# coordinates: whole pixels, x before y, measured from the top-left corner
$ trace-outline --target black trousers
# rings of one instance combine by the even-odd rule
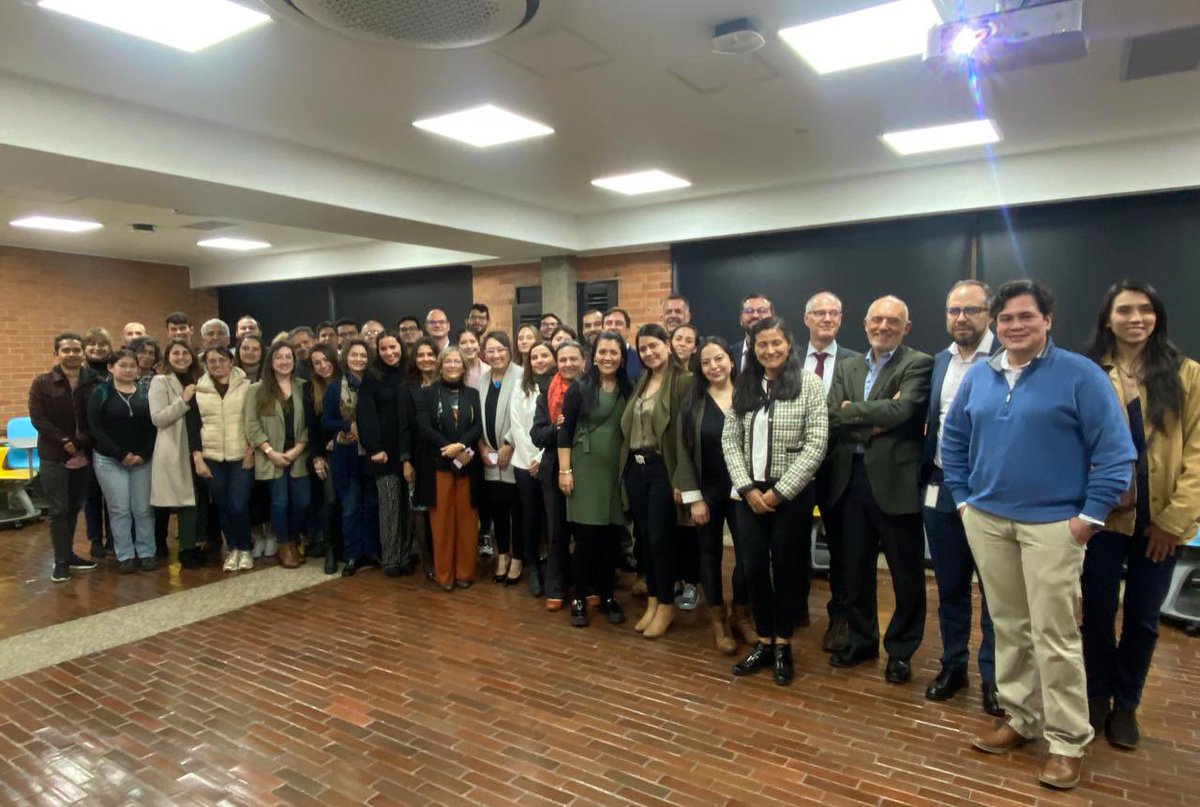
[[[70,470],[63,462],[43,459],[40,464],[39,477],[43,495],[47,501],[51,536],[55,564],[68,563],[73,553],[73,540],[79,514],[89,493],[94,477],[92,465]]]
[[[547,564],[545,583],[545,594],[548,599],[564,599],[571,584],[572,571],[570,546],[572,538],[572,525],[567,522],[565,500],[555,481],[546,481],[541,481],[548,541]]]
[[[674,534],[677,514],[671,481],[664,462],[659,457],[647,459],[644,464],[638,462],[631,456],[625,468],[624,478],[631,512],[639,533],[639,540],[645,544],[639,555],[639,570],[643,572],[647,587],[647,594],[665,603],[673,602],[675,582],[679,579]]]
[[[843,530],[844,561],[843,578],[849,629],[847,649],[851,652],[866,652],[879,649],[879,633],[877,599],[877,562],[879,551],[883,552],[890,571],[896,603],[896,607],[883,639],[884,647],[889,657],[906,660],[915,653],[923,637],[925,614],[924,542],[921,514],[886,514],[876,503],[862,458],[856,455],[847,489],[839,503]]]
[[[738,502],[736,519],[743,546],[746,579],[757,631],[764,638],[791,639],[800,614],[801,569],[805,566],[811,567],[811,545],[810,541],[814,492],[811,483],[794,500],[782,502],[773,513],[755,514],[744,501]],[[765,484],[761,490],[769,490],[771,485]]]
[[[728,486],[721,490],[701,490],[709,511],[710,517],[708,523],[695,528],[699,553],[699,577],[708,606],[721,606],[725,604],[723,588],[724,528],[727,523],[733,538],[735,561],[732,577],[732,604],[737,605],[748,605],[750,601],[744,575],[744,562],[742,555],[744,540],[739,534],[736,518],[736,501],[730,498]]]
[[[546,511],[543,495],[542,483],[525,469],[515,468],[514,473],[519,501],[522,533],[522,545],[520,554],[515,545],[513,549],[513,558],[528,563],[536,563],[540,561],[541,547],[541,540],[546,524]]]
[[[484,481],[483,497],[492,520],[496,544],[496,549],[499,554],[509,554],[511,549],[512,556],[521,559],[524,555],[523,546],[524,542],[521,507],[516,484],[500,481]]]
[[[701,582],[700,569],[701,561],[698,528],[690,525],[676,525],[673,531],[673,538],[680,579],[687,583],[695,585]]]
[[[621,525],[588,525],[575,523],[571,526],[575,540],[575,549],[572,559],[573,574],[575,585],[575,597],[581,599],[590,592],[597,593],[603,600],[613,595],[614,571],[618,559]]]
[[[831,622],[837,619],[847,619],[847,612],[845,590],[845,551],[840,503],[821,508],[821,515],[829,557],[828,579],[830,590],[830,598],[826,608]]]

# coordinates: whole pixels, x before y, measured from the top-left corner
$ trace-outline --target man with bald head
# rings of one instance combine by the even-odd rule
[[[842,531],[842,581],[848,625],[844,642],[830,654],[831,666],[847,667],[878,658],[880,641],[876,598],[878,553],[883,550],[892,580],[897,605],[882,641],[889,657],[884,678],[893,684],[911,680],[911,658],[922,640],[925,620],[924,545],[918,484],[933,361],[930,356],[902,344],[911,327],[906,303],[888,295],[873,301],[863,322],[870,349],[865,356],[838,361],[828,399],[830,411],[830,501],[838,510]]]
[[[122,335],[124,346],[127,347],[136,339],[146,336],[146,328],[144,324],[139,322],[130,322],[125,324]]]
[[[426,318],[426,332],[433,341],[438,355],[449,343],[449,319],[443,310],[435,308],[429,311]]]

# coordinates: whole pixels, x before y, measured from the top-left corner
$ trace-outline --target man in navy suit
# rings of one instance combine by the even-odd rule
[[[967,685],[969,657],[968,643],[972,624],[971,586],[976,567],[950,491],[942,482],[940,442],[942,424],[967,370],[976,362],[985,361],[999,345],[990,329],[990,288],[978,280],[962,280],[952,287],[946,301],[946,326],[953,343],[935,356],[922,467],[923,499],[923,518],[939,594],[938,617],[942,641],[941,672],[927,687],[926,698],[936,701],[948,700]],[[982,641],[978,654],[984,710],[993,715],[1002,715],[996,690],[994,633],[985,598],[981,610]]]

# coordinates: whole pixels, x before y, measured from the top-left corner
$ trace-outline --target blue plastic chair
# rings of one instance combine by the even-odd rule
[[[30,478],[40,467],[40,461],[37,449],[38,433],[29,417],[11,418],[6,427],[7,439],[10,450],[8,456],[8,468],[29,471]]]

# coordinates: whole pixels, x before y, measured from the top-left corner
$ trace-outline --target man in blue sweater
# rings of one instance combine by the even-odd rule
[[[1075,609],[1085,546],[1129,486],[1135,453],[1121,407],[1105,374],[1084,357],[1055,347],[1049,338],[1055,302],[1048,288],[1030,280],[1016,280],[1000,287],[990,308],[1003,349],[968,371],[945,420],[941,445],[944,480],[959,511],[985,590],[995,630],[997,684],[1000,703],[1009,717],[971,742],[974,748],[987,753],[1003,754],[1042,734],[1050,747],[1038,778],[1044,786],[1066,790],[1078,784],[1084,749],[1094,735],[1089,721],[1082,650]]]

